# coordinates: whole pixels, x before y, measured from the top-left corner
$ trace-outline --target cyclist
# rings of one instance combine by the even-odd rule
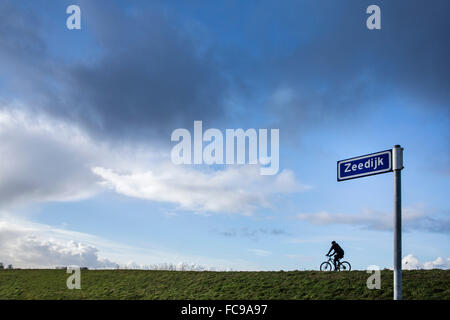
[[[338,243],[334,241],[331,242],[332,245],[326,256],[330,256],[334,254],[334,258],[333,263],[334,261],[335,270],[337,270],[338,261],[344,257],[344,250],[340,247]],[[330,253],[333,249],[334,250],[333,254],[330,255]]]

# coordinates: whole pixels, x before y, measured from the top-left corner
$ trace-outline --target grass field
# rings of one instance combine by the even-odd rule
[[[393,292],[392,283],[393,272],[385,269],[381,273],[381,289],[369,290],[365,284],[370,275],[364,271],[340,272],[342,273],[312,271],[270,272],[204,272],[170,271],[120,270],[81,270],[81,290],[67,290],[66,281],[70,275],[63,270],[1,270],[0,275],[0,299],[392,299]],[[416,270],[403,272],[403,299],[450,299],[450,270]]]

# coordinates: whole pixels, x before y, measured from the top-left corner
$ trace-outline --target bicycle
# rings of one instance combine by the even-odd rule
[[[328,261],[323,262],[320,266],[320,271],[330,271],[333,269],[334,265],[333,259],[331,258],[335,255],[330,255],[332,256],[327,256],[329,257]],[[335,267],[334,271],[349,271],[351,270],[351,266],[349,262],[345,261],[338,261],[337,264],[336,269]]]

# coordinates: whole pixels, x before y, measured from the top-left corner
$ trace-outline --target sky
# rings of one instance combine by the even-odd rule
[[[393,173],[388,173],[340,182],[336,178],[336,163],[340,160],[389,149],[398,144],[404,148],[404,167],[402,174],[403,268],[450,268],[450,202],[447,194],[450,186],[450,74],[449,1],[330,1],[17,1],[1,0],[0,5],[0,263],[26,268],[76,265],[94,268],[147,268],[186,264],[195,270],[317,270],[333,240],[338,241],[355,270],[374,265],[393,268]],[[275,175],[260,175],[260,164],[173,164],[171,133],[180,127],[194,133],[194,121],[202,121],[203,129],[251,129],[279,129],[279,169]],[[377,4],[381,12],[381,29],[368,30],[366,7]],[[81,11],[81,29],[67,29],[67,6],[77,4]]]

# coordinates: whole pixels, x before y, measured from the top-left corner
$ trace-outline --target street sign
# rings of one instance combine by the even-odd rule
[[[339,161],[337,163],[337,180],[340,181],[362,177],[372,175],[384,173],[393,171],[392,166],[392,149],[384,151],[348,159]]]
[[[388,150],[362,156],[339,161],[337,163],[337,180],[340,181],[367,176],[389,172],[393,171],[394,181],[394,280],[394,300],[402,300],[402,271],[401,267],[402,249],[402,227],[401,180],[401,171],[403,168],[403,148],[399,145],[395,145],[392,150]]]

